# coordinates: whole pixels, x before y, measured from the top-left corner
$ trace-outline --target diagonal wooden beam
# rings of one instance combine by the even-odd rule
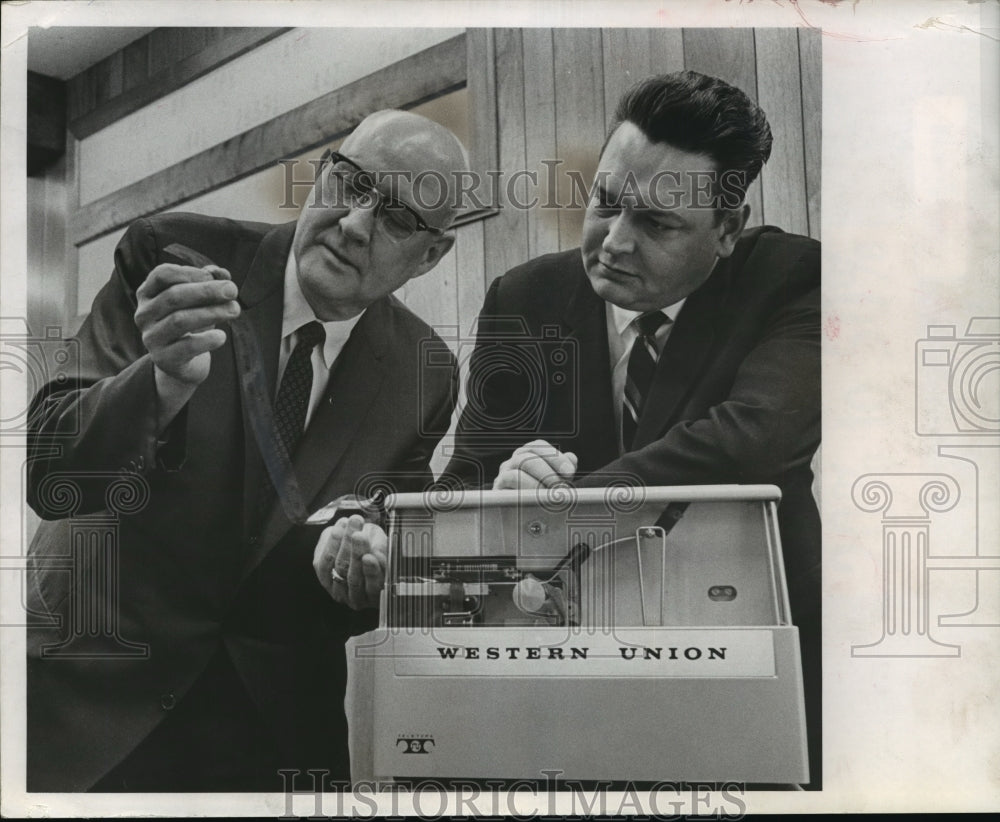
[[[466,36],[461,34],[324,95],[82,207],[70,219],[70,235],[74,245],[79,246],[129,224],[140,217],[155,213],[248,176],[266,168],[282,158],[291,157],[347,134],[368,114],[378,109],[410,107],[465,85],[467,77]]]
[[[70,82],[77,107],[83,103],[78,97],[91,89],[86,86],[100,84],[101,74],[110,71],[117,60],[118,70],[118,91],[104,101],[90,100],[84,113],[71,112],[69,128],[77,139],[84,139],[121,118],[158,99],[290,29],[286,28],[234,28],[224,30],[223,36],[212,42],[211,46],[176,62],[169,62],[165,68],[150,77],[146,76],[151,35],[147,35],[74,78]],[[184,29],[192,35],[200,32],[203,40],[207,29]],[[92,94],[99,95],[100,89],[95,87]]]

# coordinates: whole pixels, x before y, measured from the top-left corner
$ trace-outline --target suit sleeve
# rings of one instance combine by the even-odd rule
[[[622,456],[594,473],[578,478],[578,486],[603,486],[611,475],[631,476],[648,485],[671,485],[772,482],[791,471],[807,468],[820,439],[821,402],[819,294],[817,288],[792,301],[777,312],[737,369],[732,387],[724,400],[708,408],[705,415],[681,422],[669,428],[661,438]]]
[[[433,385],[428,386],[422,403],[420,428],[414,445],[407,456],[401,472],[401,476],[414,475],[415,481],[411,486],[397,490],[424,491],[434,482],[434,476],[430,464],[435,450],[442,439],[449,431],[457,397],[459,380],[456,363],[447,346],[441,343],[441,357],[449,360],[446,372]]]
[[[80,490],[81,498],[70,514],[83,514],[105,509],[104,493],[110,473],[144,473],[157,468],[177,467],[183,447],[183,413],[169,429],[170,446],[162,446],[166,437],[158,437],[156,429],[157,401],[153,365],[135,325],[136,289],[157,262],[157,242],[150,222],[141,220],[130,227],[116,249],[113,274],[97,295],[89,315],[71,345],[78,355],[78,367],[64,381],[45,384],[32,400],[29,412],[27,495],[29,505],[45,520],[67,515],[67,511],[56,512],[49,480],[68,479]]]
[[[531,355],[531,347],[520,346],[515,357],[503,352],[513,343],[526,338],[511,333],[498,313],[498,290],[501,279],[495,279],[488,290],[477,321],[477,339],[469,364],[464,407],[456,428],[455,439],[455,452],[445,472],[450,479],[471,487],[489,485],[498,472],[499,466],[514,450],[533,438],[532,424],[524,418],[525,404],[531,402],[531,388],[523,384],[524,368],[523,357]]]

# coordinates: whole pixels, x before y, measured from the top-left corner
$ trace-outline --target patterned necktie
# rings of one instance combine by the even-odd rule
[[[289,457],[293,455],[296,444],[303,432],[313,380],[313,373],[311,355],[314,348],[325,340],[325,330],[319,322],[313,320],[299,328],[296,333],[297,342],[287,362],[274,406],[274,418],[278,433]]]
[[[658,329],[665,323],[672,321],[661,312],[657,311],[641,315],[634,320],[639,333],[632,346],[627,368],[623,399],[622,420],[622,441],[626,451],[631,449],[642,410],[651,385],[658,357],[655,335]]]

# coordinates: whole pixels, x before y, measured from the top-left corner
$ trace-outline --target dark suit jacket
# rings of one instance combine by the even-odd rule
[[[719,262],[709,279],[688,297],[662,353],[631,452],[618,456],[604,303],[589,286],[579,249],[540,257],[510,271],[490,286],[479,320],[477,346],[471,361],[467,404],[457,431],[455,456],[447,469],[467,482],[491,481],[514,448],[540,437],[578,456],[577,486],[594,486],[615,479],[650,485],[671,485],[775,483],[783,492],[779,515],[793,613],[801,618],[819,608],[820,526],[812,489],[810,462],[820,440],[819,243],[767,227],[746,231],[730,257]]]
[[[212,355],[211,373],[170,428],[167,444],[157,447],[153,367],[134,323],[135,290],[154,266],[170,259],[162,249],[174,242],[193,248],[228,270],[239,287],[244,322],[259,342],[268,386],[274,386],[281,329],[284,269],[295,225],[270,226],[171,213],[133,224],[116,250],[113,276],[100,292],[78,336],[82,359],[79,380],[47,386],[36,400],[28,477],[29,503],[45,520],[29,552],[38,564],[29,584],[29,609],[59,615],[62,630],[39,627],[28,630],[28,783],[31,790],[85,790],[130,752],[185,694],[209,661],[224,646],[252,698],[276,734],[291,768],[322,750],[334,774],[346,775],[346,729],[342,705],[346,672],[343,641],[371,623],[329,599],[315,578],[311,562],[317,534],[289,522],[279,505],[260,511],[260,490],[268,478],[247,420],[246,364],[235,357],[231,339]],[[292,458],[309,511],[375,477],[385,478],[396,490],[418,490],[432,478],[427,461],[447,427],[453,406],[455,376],[450,352],[426,325],[391,296],[372,304],[357,324],[334,366],[327,391]],[[120,641],[103,635],[78,637],[74,647],[92,658],[49,657],[44,650],[81,627],[70,609],[87,583],[76,574],[52,570],[52,558],[71,555],[70,536],[104,511],[110,474],[139,475],[148,483],[148,502],[117,521],[117,619],[119,639],[148,646],[148,658],[122,658]],[[51,483],[66,471],[80,496],[70,511]],[[113,584],[84,605],[115,609]]]

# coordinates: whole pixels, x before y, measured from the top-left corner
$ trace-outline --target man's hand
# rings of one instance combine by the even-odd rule
[[[380,527],[355,514],[341,519],[323,531],[314,552],[313,566],[320,583],[333,599],[356,610],[378,606],[380,593],[385,581],[387,536]]]
[[[563,452],[554,446],[543,440],[535,440],[515,450],[510,458],[502,463],[493,485],[493,490],[508,489],[532,489],[540,486],[549,487],[572,479],[577,469],[577,456],[571,452]]]
[[[160,407],[158,416],[161,429],[172,419],[208,375],[210,367],[210,352],[222,346],[226,340],[226,332],[217,326],[238,316],[241,308],[236,301],[237,288],[227,271],[217,266],[198,267],[169,264],[162,264],[153,269],[136,292],[138,304],[134,317],[145,347],[152,358]]]

